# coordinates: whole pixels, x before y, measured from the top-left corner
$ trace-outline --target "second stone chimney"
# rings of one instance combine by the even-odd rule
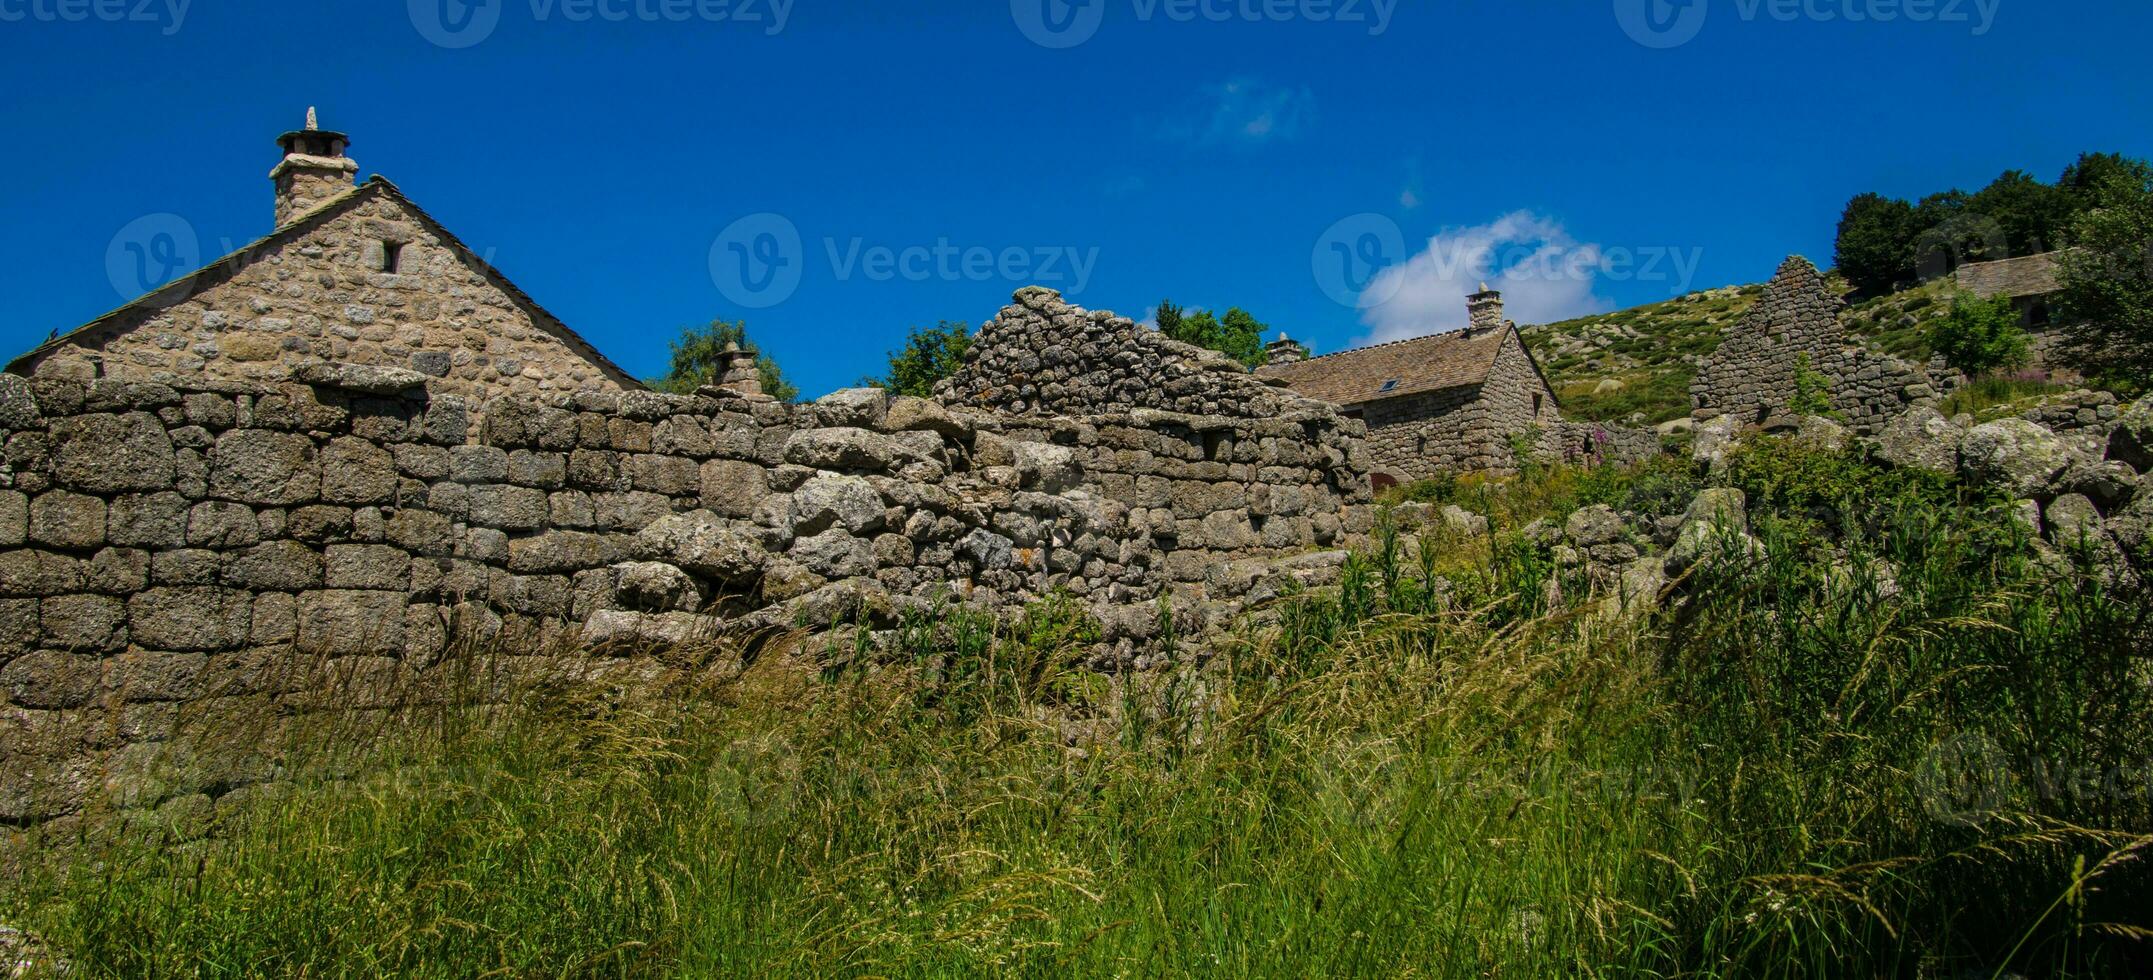
[[[1288,337],[1282,330],[1279,339],[1265,346],[1267,365],[1280,365],[1294,363],[1308,359],[1308,351],[1304,346]]]
[[[1468,334],[1501,329],[1506,325],[1501,292],[1490,289],[1484,281],[1478,292],[1468,297],[1469,323],[1467,330]]]
[[[358,167],[345,153],[350,139],[343,133],[318,129],[314,107],[309,107],[304,129],[285,133],[277,139],[285,154],[270,174],[275,190],[275,223],[280,228],[354,186]]]

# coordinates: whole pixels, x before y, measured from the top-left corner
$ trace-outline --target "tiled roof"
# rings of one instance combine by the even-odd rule
[[[1956,272],[1959,287],[1985,299],[2003,296],[2014,298],[2050,294],[2059,290],[2056,260],[2058,253],[2051,252],[1996,261],[1962,265]]]
[[[1514,329],[1443,333],[1336,353],[1292,363],[1258,368],[1257,375],[1282,379],[1301,395],[1348,406],[1372,401],[1486,382],[1504,341]]]

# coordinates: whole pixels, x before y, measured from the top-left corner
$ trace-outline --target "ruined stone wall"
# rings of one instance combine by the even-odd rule
[[[1766,288],[1763,297],[1742,320],[1732,326],[1691,385],[1692,402],[1700,417],[1733,416],[1740,424],[1754,424],[1787,414],[1798,393],[1803,369],[1813,372],[1835,411],[1843,415],[1858,432],[1870,433],[1912,404],[1932,404],[1941,394],[1925,367],[1850,346],[1839,318],[1844,304],[1807,260],[1790,256]]]
[[[1168,590],[1183,608],[1212,609],[1254,589],[1276,556],[1336,545],[1371,521],[1360,428],[1324,404],[1289,398],[1272,417],[1197,416],[1149,409],[1083,416],[989,414],[861,389],[797,407],[739,397],[597,392],[474,403],[421,387],[393,397],[301,382],[185,385],[0,376],[0,759],[0,824],[67,814],[102,778],[106,760],[169,740],[177,706],[296,695],[265,680],[297,662],[352,676],[424,667],[462,638],[539,651],[556,641],[642,650],[730,630],[746,635],[829,623],[849,610],[880,619],[951,596],[993,609],[1066,591],[1099,612],[1115,657],[1126,658]],[[194,789],[242,784],[254,776],[203,774]]]
[[[1268,418],[1290,410],[1302,400],[1283,384],[1252,376],[1243,364],[1216,352],[1178,342],[1107,311],[1090,311],[1064,303],[1057,291],[1029,286],[981,330],[959,371],[937,388],[937,397],[949,405],[995,410],[1011,414],[1080,416],[1154,409],[1214,417]]]
[[[1544,432],[1561,420],[1555,399],[1531,363],[1515,332],[1503,344],[1484,385],[1457,387],[1374,402],[1364,406],[1370,456],[1376,467],[1419,480],[1447,472],[1506,472],[1515,468],[1510,439],[1538,424]]]
[[[1549,427],[1542,450],[1550,458],[1576,464],[1592,461],[1622,464],[1637,463],[1660,455],[1663,449],[1657,431],[1603,423],[1563,421]]]
[[[432,378],[435,391],[470,399],[589,390],[619,391],[634,384],[561,335],[529,301],[506,291],[461,255],[382,182],[351,192],[357,197],[287,235],[274,236],[254,251],[168,289],[21,364],[27,373],[85,381],[100,377],[184,385],[213,381],[281,382],[296,364],[331,362],[413,369]],[[382,271],[389,246],[399,246],[396,272]]]

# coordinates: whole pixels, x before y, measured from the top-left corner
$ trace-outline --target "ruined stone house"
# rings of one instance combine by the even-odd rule
[[[1728,329],[1691,384],[1693,415],[1703,421],[1729,416],[1737,425],[1792,425],[1807,394],[1822,402],[1819,407],[1839,416],[1859,434],[1870,434],[1912,405],[1934,405],[1951,382],[1933,377],[1926,366],[1871,352],[1849,339],[1840,318],[1845,303],[1813,264],[1798,255],[1787,257],[1755,306]]]
[[[297,365],[331,363],[413,371],[436,391],[476,400],[500,396],[639,389],[636,381],[519,288],[378,174],[359,185],[346,134],[318,129],[310,109],[306,127],[278,137],[284,155],[272,170],[275,228],[268,235],[11,361],[8,372],[38,377],[179,383],[283,381]]]
[[[1505,471],[1517,465],[1511,443],[1519,436],[1531,436],[1538,447],[1544,435],[1561,425],[1560,409],[1553,389],[1513,323],[1504,318],[1501,293],[1484,288],[1469,298],[1470,322],[1465,329],[1309,358],[1299,344],[1284,338],[1267,348],[1271,361],[1256,373],[1287,385],[1300,394],[1339,405],[1347,415],[1367,422],[1368,446],[1377,484],[1390,484],[1458,471]]]

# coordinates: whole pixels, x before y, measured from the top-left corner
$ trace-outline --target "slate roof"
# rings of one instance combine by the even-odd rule
[[[1996,261],[1961,265],[1956,274],[1959,287],[1984,299],[2006,296],[2016,298],[2054,293],[2060,290],[2055,252],[2051,252]]]
[[[643,385],[543,307],[382,176],[374,175],[365,183],[328,200],[305,215],[244,246],[239,249],[83,325],[47,341],[6,364],[7,372],[23,372],[44,353],[71,343],[73,339],[123,319],[155,299],[159,309],[199,291],[221,283],[265,254],[269,248],[289,242],[362,202],[381,195],[393,200],[411,213],[464,261],[477,270],[529,315],[534,324],[558,338],[625,387],[638,390]]]
[[[1257,375],[1282,379],[1299,394],[1347,406],[1486,382],[1506,339],[1516,334],[1515,327],[1498,330],[1454,331],[1335,353],[1287,364],[1265,366],[1257,370]]]

